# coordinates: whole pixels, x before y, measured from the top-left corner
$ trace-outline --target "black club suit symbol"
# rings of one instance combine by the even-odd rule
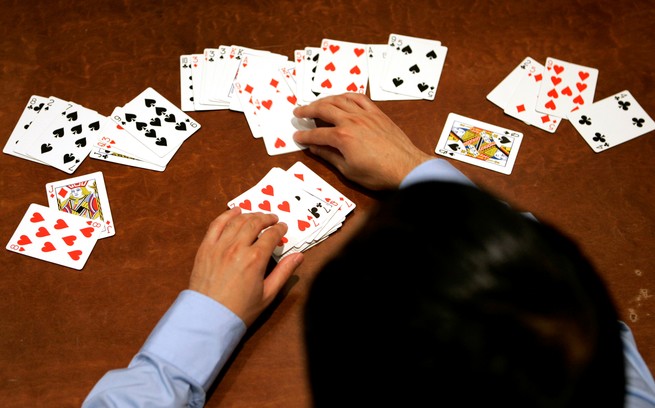
[[[605,136],[597,132],[596,132],[594,137],[593,138],[592,137],[593,141],[604,143],[606,139],[605,140]]]
[[[626,111],[630,108],[628,107],[632,104],[628,101],[619,101],[618,104],[620,109]]]
[[[579,121],[580,124],[585,125],[591,125],[591,118],[585,115],[582,115]]]
[[[634,118],[632,119],[633,125],[635,125],[641,128],[641,126],[642,128],[645,121],[643,118]]]

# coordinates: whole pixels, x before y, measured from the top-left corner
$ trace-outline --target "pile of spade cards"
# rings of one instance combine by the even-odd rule
[[[109,117],[81,105],[52,96],[48,97],[33,95],[29,99],[3,150],[4,153],[54,167],[71,175],[87,156],[100,160],[153,170],[162,171],[185,140],[201,128],[199,124],[153,89],[149,87],[123,107],[117,107]]]
[[[288,227],[287,232],[273,252],[273,258],[277,261],[289,254],[304,251],[321,242],[341,227],[347,216],[355,207],[354,203],[301,162],[297,162],[287,170],[274,167],[254,186],[228,203],[228,208],[240,207],[243,212],[254,212],[275,213]]]
[[[263,139],[268,155],[276,155],[301,150],[306,148],[293,142],[292,135],[297,130],[315,127],[313,120],[298,120],[293,115],[293,109],[326,96],[349,92],[362,93],[369,91],[372,100],[434,100],[448,49],[438,41],[395,34],[390,34],[386,44],[366,44],[324,39],[319,47],[307,47],[295,50],[293,61],[284,55],[233,45],[205,49],[203,54],[180,55],[181,107],[183,111],[199,111],[227,109],[244,113],[253,136]]]
[[[595,152],[600,152],[640,136],[655,129],[655,123],[627,89],[594,103],[594,96],[599,73],[596,69],[549,57],[544,65],[527,56],[520,64],[487,95],[487,99],[504,109],[505,113],[528,124],[551,133],[555,132],[563,119],[568,119],[577,131]]]
[[[114,222],[109,205],[106,188],[102,172],[97,172],[82,176],[48,183],[43,192],[47,194],[48,206],[33,203],[29,207],[6,246],[7,250],[74,269],[81,270],[88,259],[98,239],[110,237],[115,234]]]

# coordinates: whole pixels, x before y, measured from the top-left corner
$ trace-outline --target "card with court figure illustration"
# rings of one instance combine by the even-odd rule
[[[595,152],[600,152],[616,146],[655,130],[655,123],[652,119],[639,104],[629,91],[625,90],[599,101],[587,107],[569,114],[568,118],[577,131]]]
[[[99,239],[109,237],[115,235],[115,229],[113,219],[110,208],[104,177],[102,171],[46,184],[46,189],[49,207],[65,213],[72,214],[93,221],[92,226],[100,229]]]
[[[456,114],[450,113],[435,149],[435,153],[450,158],[508,175],[511,174],[523,137],[522,133]]]

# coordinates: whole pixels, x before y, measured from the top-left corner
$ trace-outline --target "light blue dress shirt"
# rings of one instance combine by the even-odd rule
[[[246,332],[246,327],[242,320],[221,304],[195,291],[183,290],[156,326],[141,349],[132,360],[127,368],[108,371],[94,387],[83,403],[83,407],[203,407],[206,393],[227,360]],[[639,352],[630,329],[621,321],[621,330],[626,366],[626,408],[655,408],[655,381]],[[472,182],[448,162],[441,159],[432,159],[416,167],[402,182],[400,188],[423,181],[449,181],[475,186]]]

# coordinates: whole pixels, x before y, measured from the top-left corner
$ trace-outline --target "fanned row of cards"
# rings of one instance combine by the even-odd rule
[[[551,133],[555,132],[563,119],[568,119],[582,137],[595,152],[600,152],[655,130],[655,123],[629,91],[624,90],[594,103],[594,97],[598,76],[597,69],[549,57],[544,65],[527,56],[520,64],[487,95],[487,99],[504,109],[505,113],[526,123]]]
[[[79,270],[83,268],[98,240],[115,235],[115,230],[102,171],[46,184],[48,206],[32,203],[6,246],[9,251]]]
[[[307,47],[295,51],[292,61],[285,55],[233,45],[205,49],[203,54],[180,55],[181,107],[183,111],[200,111],[228,109],[244,113],[253,136],[263,139],[268,155],[282,154],[305,149],[293,141],[292,136],[296,130],[316,127],[312,120],[297,120],[292,113],[296,106],[307,104],[322,97],[349,92],[358,93],[369,93],[372,100],[434,100],[448,49],[438,41],[392,34],[386,44],[367,44],[324,39],[319,47]]]
[[[288,254],[305,251],[321,242],[341,227],[347,216],[356,207],[354,203],[301,162],[297,162],[287,170],[275,167],[271,169],[257,184],[228,203],[228,208],[240,207],[243,212],[260,212],[277,214],[280,221],[287,224],[288,230],[274,251],[273,258],[278,261]]]
[[[89,155],[94,159],[158,171],[163,171],[168,163],[184,141],[200,129],[200,124],[191,119],[188,115],[151,88],[147,89],[122,107],[116,107],[109,117],[78,104],[55,97],[31,96],[4,148],[4,153],[54,167],[71,175]]]

